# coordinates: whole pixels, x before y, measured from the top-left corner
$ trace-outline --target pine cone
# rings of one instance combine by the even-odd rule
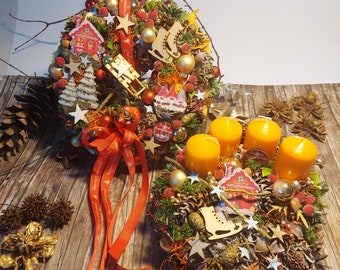
[[[289,250],[291,251],[287,253],[286,258],[286,266],[290,269],[302,270],[306,270],[310,269],[308,263],[305,258],[302,252],[301,251]]]
[[[63,197],[57,201],[51,204],[50,204],[47,215],[49,220],[51,221],[53,226],[57,228],[61,228],[69,222],[71,218],[74,211],[74,206],[70,204],[72,203],[70,201],[66,201]]]
[[[23,215],[25,223],[28,223],[34,221],[39,222],[45,219],[47,215],[48,209],[48,200],[44,197],[38,194],[32,194],[28,196],[27,196],[22,203],[21,208]]]
[[[31,132],[40,128],[41,125],[45,122],[52,111],[56,111],[57,100],[54,91],[50,89],[48,89],[47,80],[42,82],[42,84],[28,85],[27,91],[28,93],[24,95],[15,95],[14,97],[19,103],[6,108],[4,115],[6,118],[1,121],[0,126],[0,162],[3,160],[7,160],[9,156],[15,156],[19,150],[26,142]]]
[[[0,226],[7,231],[17,230],[22,226],[23,222],[23,218],[22,213],[20,208],[11,206],[6,209],[2,211],[2,215],[0,217]]]

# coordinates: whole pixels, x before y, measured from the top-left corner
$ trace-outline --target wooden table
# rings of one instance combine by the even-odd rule
[[[58,124],[57,118],[47,122],[41,135],[29,139],[28,143],[11,163],[0,163],[0,211],[10,205],[18,206],[24,197],[33,193],[38,193],[46,197],[50,200],[55,200],[62,197],[71,201],[75,208],[71,222],[61,230],[57,232],[59,237],[55,252],[49,261],[38,265],[35,269],[58,270],[72,270],[85,269],[91,253],[93,236],[93,227],[88,200],[88,185],[90,172],[95,158],[89,154],[85,154],[78,157],[71,169],[64,169],[62,162],[57,162],[55,156],[60,138],[64,132],[62,125]],[[340,146],[338,142],[340,138],[340,84],[319,84],[315,85],[260,86],[238,85],[232,86],[238,88],[242,94],[242,105],[241,109],[246,116],[254,117],[258,108],[266,98],[274,96],[285,99],[294,96],[300,95],[311,89],[317,93],[323,106],[326,117],[325,124],[329,134],[325,143],[316,142],[320,152],[320,157],[324,164],[320,178],[328,183],[330,189],[324,199],[329,208],[326,210],[324,230],[325,234],[324,245],[327,255],[327,263],[334,269],[340,269],[340,235],[337,230],[340,224],[340,200],[338,196],[340,183]],[[148,219],[144,218],[138,227],[120,261],[122,265],[130,269],[136,269],[150,264],[153,269],[159,269],[163,253],[152,244],[151,229]],[[24,93],[24,86],[29,78],[19,76],[2,77],[0,84],[0,116],[2,116],[6,107],[15,103],[14,95]],[[125,170],[123,169],[116,174],[111,192],[111,198],[113,206],[118,203],[121,195],[127,187],[127,183]],[[117,229],[124,223],[136,197],[137,193],[132,190],[119,215]],[[159,166],[155,163],[155,167],[150,169],[150,181],[159,173]],[[136,182],[141,180],[139,176]],[[284,130],[285,135],[289,132]]]

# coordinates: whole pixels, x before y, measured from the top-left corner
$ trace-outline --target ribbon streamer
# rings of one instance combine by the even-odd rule
[[[115,125],[113,128],[98,126],[86,129],[83,133],[81,138],[84,145],[96,148],[98,152],[98,156],[92,170],[89,189],[89,196],[95,227],[93,249],[92,255],[86,270],[93,270],[93,266],[101,245],[102,229],[103,222],[105,229],[105,234],[99,270],[103,270],[109,255],[120,269],[125,269],[117,264],[117,262],[124,251],[129,241],[139,222],[147,202],[149,188],[148,169],[144,149],[142,144],[134,132],[137,129],[140,118],[140,113],[137,108],[127,106],[120,109],[121,114],[114,121]],[[112,236],[115,223],[119,210],[127,197],[134,183],[135,177],[135,161],[132,146],[134,145],[141,160],[142,172],[142,180],[140,192],[133,208],[124,226],[115,241],[112,243]],[[127,165],[130,179],[128,188],[113,212],[112,209],[109,194],[109,190],[121,157],[122,157]],[[135,119],[131,122],[126,122],[125,113],[127,113]],[[102,220],[101,203],[103,204],[105,215],[105,221]]]

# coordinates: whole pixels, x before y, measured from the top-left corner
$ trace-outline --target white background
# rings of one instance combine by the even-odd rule
[[[220,66],[225,82],[248,84],[291,84],[340,83],[340,0],[334,0],[187,0],[193,9],[199,9],[198,15],[212,39],[220,58]],[[1,0],[1,13],[0,36],[14,34],[9,55],[9,62],[29,75],[46,75],[52,52],[57,48],[64,23],[52,25],[41,35],[15,52],[14,48],[27,40],[43,28],[45,24],[16,22],[13,28],[13,19],[8,18],[8,12],[15,12],[13,0]],[[18,0],[17,16],[22,19],[43,20],[50,22],[65,18],[81,10],[84,6],[85,0]],[[1,42],[1,59],[6,56],[4,42],[2,37]],[[17,70],[7,67],[7,74],[18,74]],[[178,0],[179,5],[184,6],[183,2]],[[6,41],[11,41],[9,36]]]

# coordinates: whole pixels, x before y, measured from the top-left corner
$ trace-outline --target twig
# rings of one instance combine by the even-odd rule
[[[45,24],[44,28],[36,34],[34,36],[23,43],[15,48],[14,50],[16,50],[28,43],[45,31],[49,26],[55,24],[63,22],[67,20],[68,18],[63,19],[51,22],[47,22],[42,20],[27,20],[18,18],[14,16],[10,13],[9,12],[9,16],[16,20],[23,22],[32,23],[40,23]],[[77,13],[77,14],[81,13],[83,10]]]
[[[196,18],[197,20],[208,37],[209,37],[212,48],[215,53],[215,54],[217,58],[217,60],[216,58],[218,68],[220,69],[220,56],[217,51],[215,46],[214,45],[213,41],[207,30],[201,20],[197,17]],[[191,7],[187,1],[188,0],[182,0],[186,5],[192,12],[194,11],[192,7]]]
[[[24,75],[28,77],[30,76],[23,71],[10,64],[10,63],[1,58],[0,57],[0,61],[4,62],[6,64],[14,69],[18,71]]]

